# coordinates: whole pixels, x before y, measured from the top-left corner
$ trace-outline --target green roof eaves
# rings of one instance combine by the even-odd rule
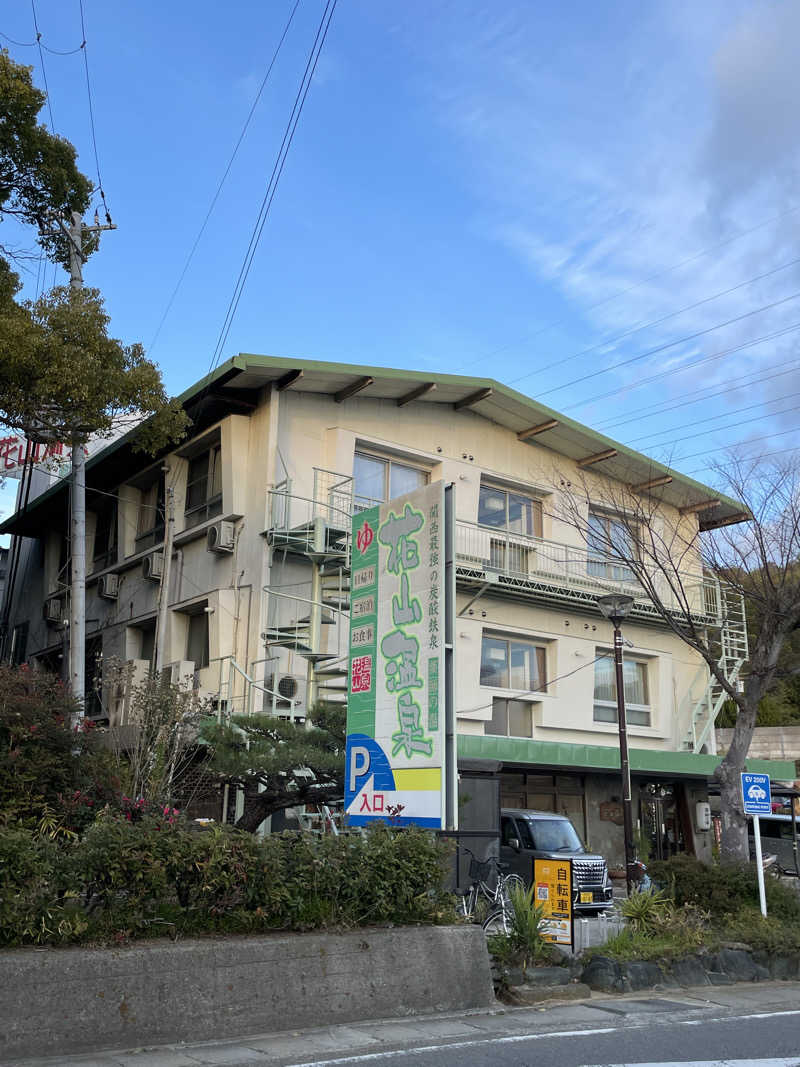
[[[507,763],[537,765],[601,771],[620,771],[619,749],[614,746],[589,745],[484,735],[458,734],[458,756],[465,758],[484,759]],[[632,749],[630,753],[631,772],[688,777],[711,778],[722,759],[720,756],[653,749]],[[794,762],[785,760],[755,760],[747,759],[746,770],[769,774],[773,778],[782,780],[795,778]]]

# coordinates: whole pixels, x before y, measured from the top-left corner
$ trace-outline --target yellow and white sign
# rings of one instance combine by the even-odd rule
[[[572,946],[573,937],[572,886],[572,860],[548,860],[534,859],[534,870],[535,902],[544,908],[545,919],[542,925],[542,931],[545,937],[557,944]]]

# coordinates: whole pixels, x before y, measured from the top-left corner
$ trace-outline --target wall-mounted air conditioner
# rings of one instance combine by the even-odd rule
[[[233,552],[235,541],[235,524],[230,521],[219,520],[207,528],[207,549],[214,552],[227,554]]]
[[[103,598],[114,600],[118,599],[119,593],[119,575],[113,573],[109,573],[101,576],[98,581],[98,595]]]
[[[54,625],[62,622],[63,606],[63,600],[59,597],[50,597],[44,601],[43,610],[43,615],[46,622]]]
[[[161,676],[163,682],[176,686],[183,686],[188,688],[192,688],[194,683],[195,669],[195,665],[194,661],[182,660],[171,663],[162,669]]]
[[[143,558],[142,563],[142,575],[145,579],[157,582],[162,578],[164,559],[163,552],[154,552]]]

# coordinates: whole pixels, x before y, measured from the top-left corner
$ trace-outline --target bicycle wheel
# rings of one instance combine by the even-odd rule
[[[509,910],[501,904],[492,910],[482,924],[482,926],[487,935],[503,935],[508,936],[511,927]]]

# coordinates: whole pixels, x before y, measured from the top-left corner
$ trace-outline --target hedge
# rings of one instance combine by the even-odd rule
[[[424,829],[377,826],[368,833],[318,837],[297,832],[258,837],[220,826],[197,830],[189,824],[150,817],[134,822],[109,814],[98,818],[77,841],[58,843],[36,839],[29,830],[0,828],[0,945],[104,942],[167,934],[291,930],[393,923],[431,923],[452,918],[450,898],[444,889],[446,847]]]

